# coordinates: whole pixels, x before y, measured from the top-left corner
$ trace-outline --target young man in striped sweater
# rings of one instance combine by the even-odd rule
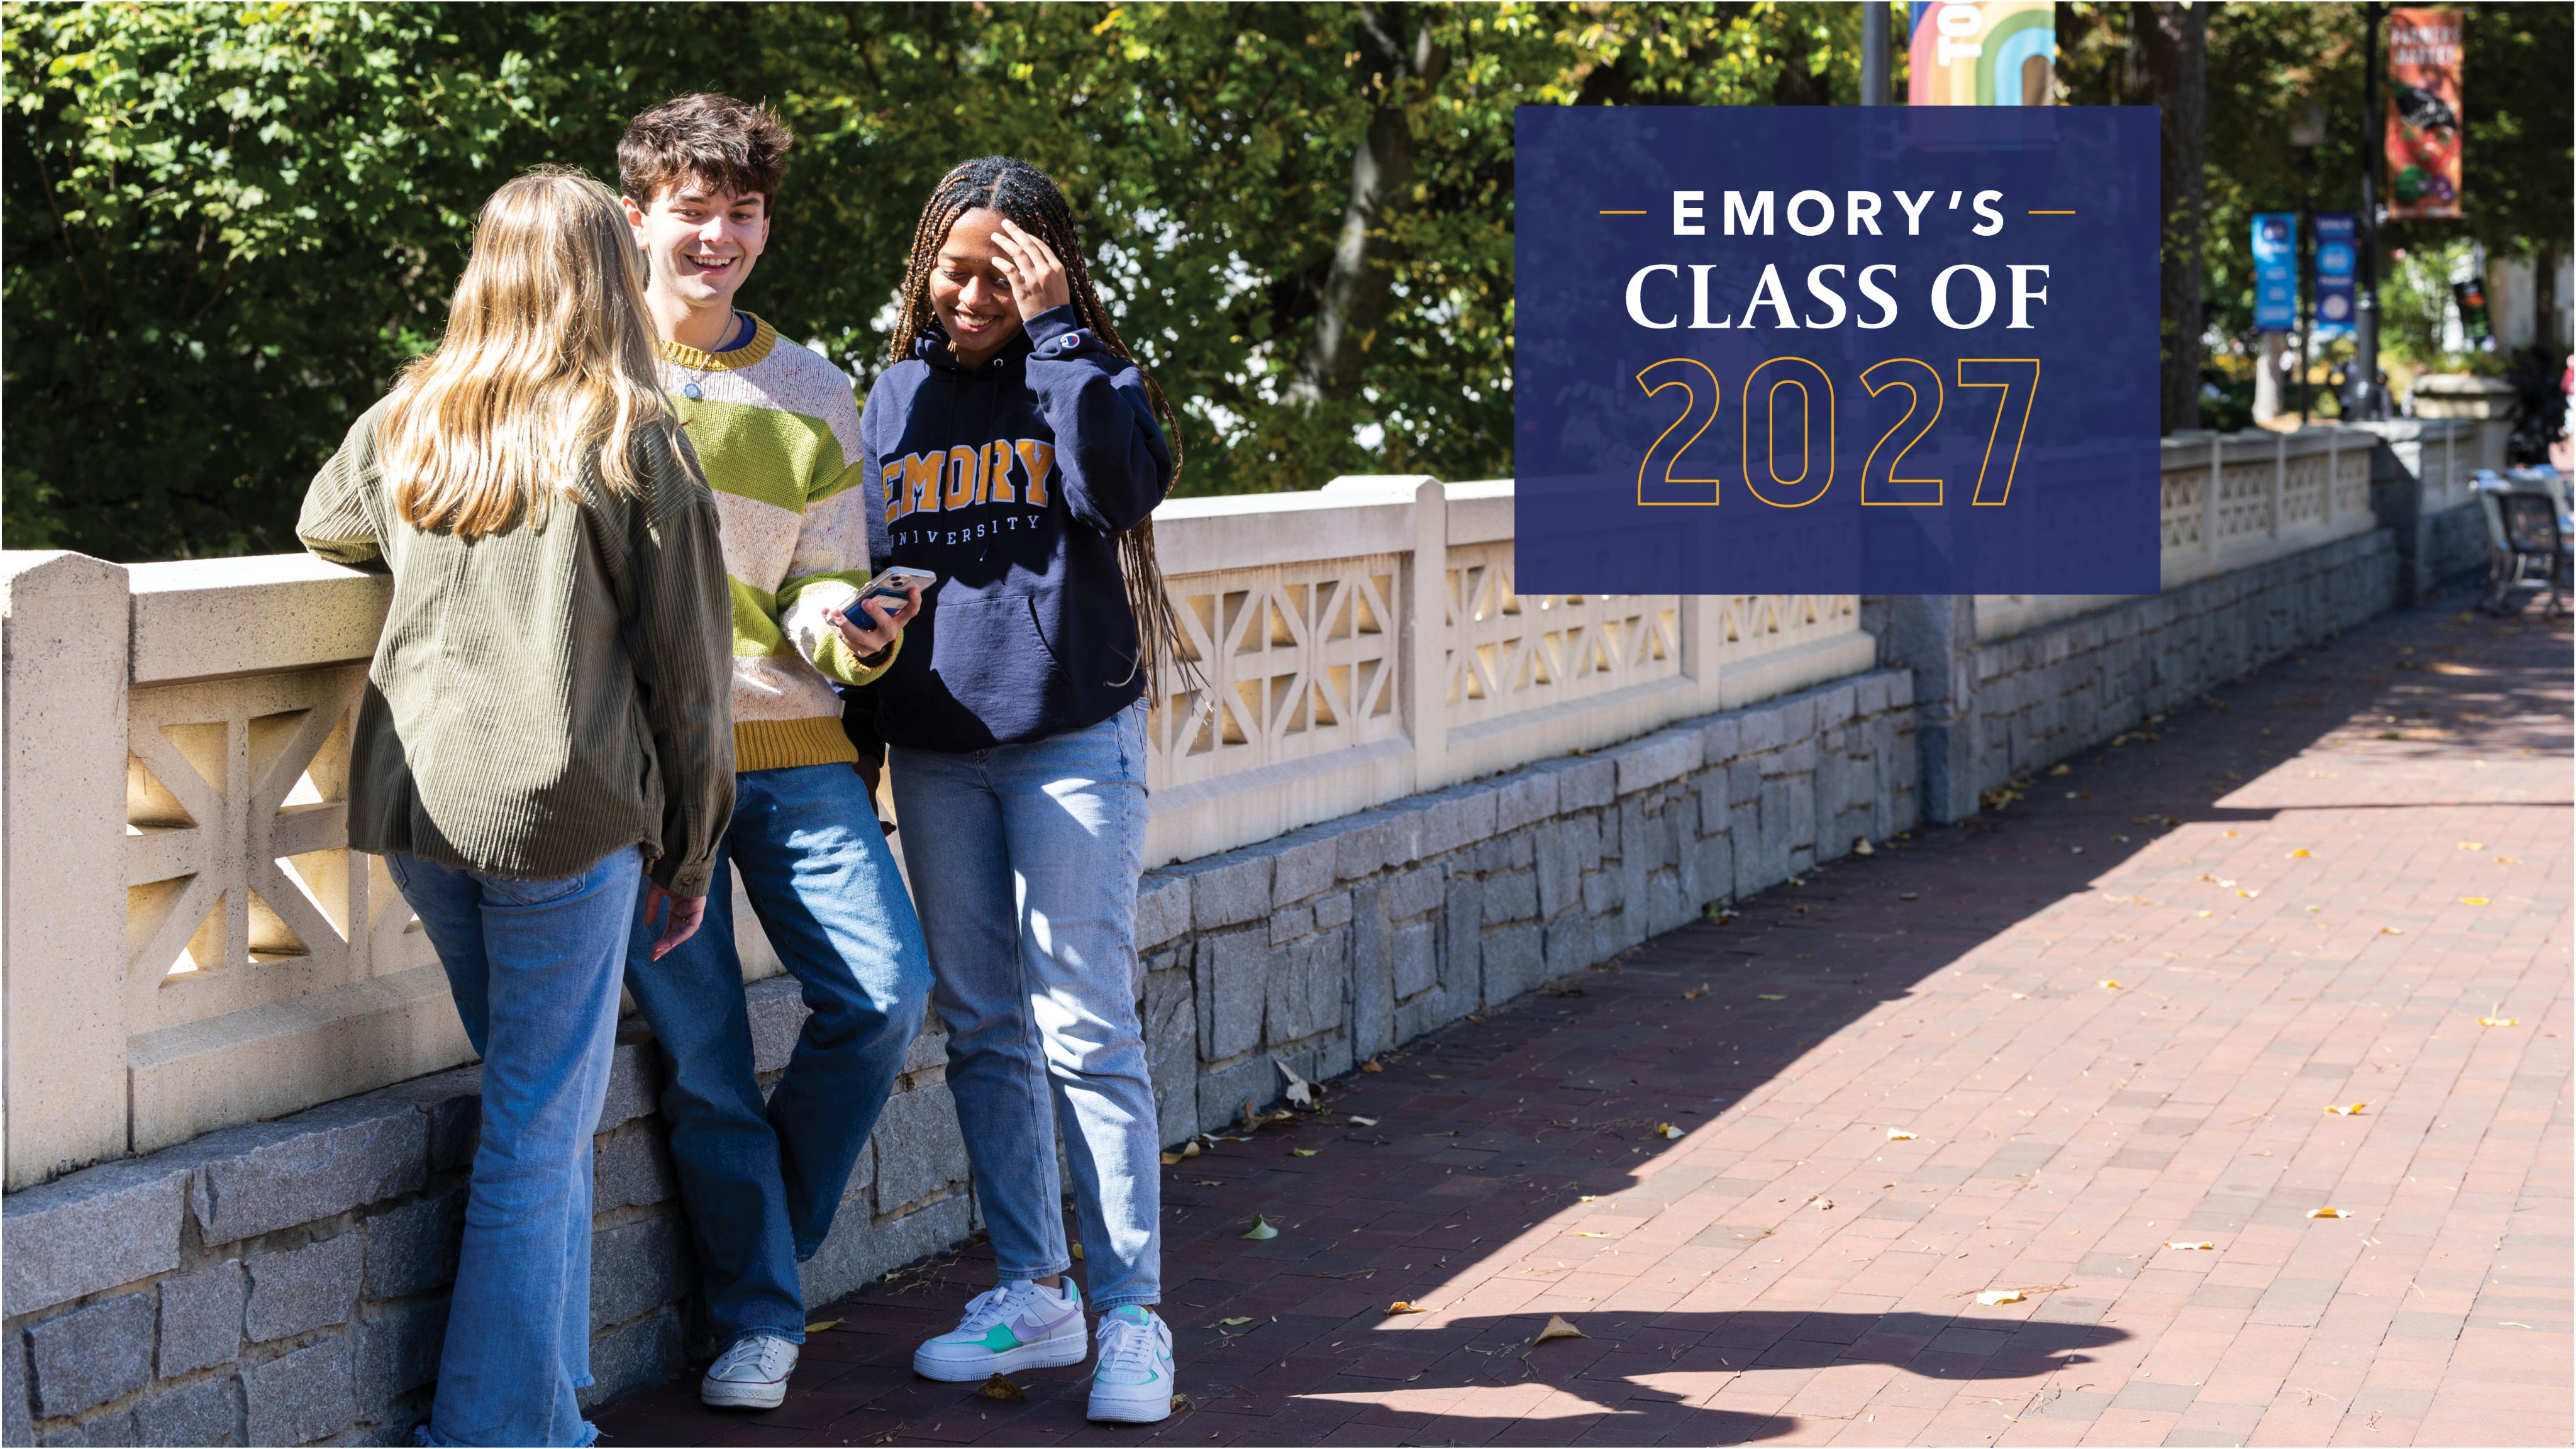
[[[664,1050],[671,1153],[691,1223],[720,1354],[701,1383],[702,1400],[721,1407],[770,1408],[782,1402],[806,1327],[796,1265],[819,1250],[923,1013],[930,977],[921,931],[843,729],[833,684],[864,685],[888,668],[920,600],[856,602],[874,563],[887,555],[882,514],[861,474],[852,379],[733,304],[769,239],[770,209],[793,138],[771,112],[722,95],[687,95],[636,117],[619,144],[621,193],[650,274],[646,301],[661,337],[661,379],[716,496],[732,600],[737,804],[716,856],[703,930],[657,960],[651,902],[633,934],[627,983]],[[731,914],[732,872],[811,1012],[766,1107],[757,1078]]]

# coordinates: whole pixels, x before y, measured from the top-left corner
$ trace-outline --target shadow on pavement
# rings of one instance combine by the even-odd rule
[[[1744,1442],[1788,1434],[1796,1421],[1770,1413],[1690,1406],[1654,1387],[1656,1374],[1876,1363],[1928,1380],[2037,1379],[2126,1334],[2091,1322],[2103,1303],[2069,1290],[2009,1319],[1907,1312],[1563,1312],[1586,1336],[1530,1346],[1549,1309],[1434,1321],[1387,1318],[1389,1302],[1437,1297],[1449,1280],[1512,1244],[1526,1254],[1570,1208],[1649,1221],[1681,1194],[1772,1195],[1773,1183],[1649,1171],[1674,1143],[1657,1128],[1707,1125],[1792,1069],[1833,1035],[2099,879],[2175,828],[2273,817],[2263,775],[2313,747],[2454,758],[2467,746],[2496,755],[2568,750],[2566,628],[2471,616],[2455,595],[2294,653],[2014,786],[1977,820],[1879,844],[1742,902],[1732,920],[1694,922],[1587,973],[1446,1028],[1325,1087],[1329,1109],[1165,1168],[1165,1313],[1175,1330],[1190,1411],[1150,1430],[1108,1430],[1079,1424],[1083,1369],[1025,1375],[1028,1399],[1006,1403],[912,1377],[909,1353],[993,1281],[990,1252],[979,1240],[812,1314],[839,1324],[813,1338],[785,1409],[741,1418],[699,1409],[690,1378],[636,1394],[598,1415],[617,1444],[966,1442],[1391,1443]],[[1852,1215],[1911,1224],[1927,1211],[1909,1197],[2032,1175],[2006,1142],[1981,1167],[1890,1168],[1884,1196]],[[1591,1406],[1573,1417],[1534,1417],[1512,1397],[1539,1383]],[[1740,1252],[1751,1232],[1722,1218],[1684,1246]],[[1256,1213],[1282,1231],[1268,1242],[1241,1239]],[[2473,770],[2443,796],[2478,804]]]

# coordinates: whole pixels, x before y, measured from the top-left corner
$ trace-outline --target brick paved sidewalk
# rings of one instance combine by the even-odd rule
[[[991,1281],[989,1255],[970,1248],[822,1310],[786,1408],[746,1418],[701,1410],[689,1381],[642,1392],[599,1415],[612,1444],[1060,1443],[1257,1444],[2567,1444],[2571,1439],[2570,1009],[2570,648],[2566,631],[2471,617],[2455,601],[2382,620],[2029,782],[1998,814],[1878,847],[1642,947],[1614,965],[1459,1025],[1331,1086],[1328,1113],[1166,1168],[1167,1284],[1188,1410],[1150,1431],[1082,1425],[1083,1369],[1027,1374],[1025,1403],[913,1379],[909,1351]],[[1585,1336],[1530,1344],[1552,1314]],[[1281,1235],[1240,1239],[1257,1212]]]

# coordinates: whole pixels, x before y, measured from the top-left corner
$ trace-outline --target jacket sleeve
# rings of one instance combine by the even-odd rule
[[[1120,534],[1147,516],[1166,496],[1172,477],[1171,451],[1154,417],[1142,374],[1134,364],[1109,352],[1094,332],[1080,326],[1070,305],[1048,310],[1026,324],[1032,347],[1025,374],[1056,437],[1054,458],[1065,497],[1074,517],[1106,536]]]
[[[309,552],[327,562],[377,573],[390,572],[374,508],[382,485],[376,450],[376,428],[384,408],[381,403],[356,421],[337,452],[312,479],[298,519],[297,535]]]
[[[797,653],[828,679],[843,685],[865,684],[882,675],[901,649],[901,639],[871,663],[861,663],[829,618],[853,604],[871,576],[885,528],[860,443],[860,421],[855,402],[843,391],[827,424],[838,447],[824,458],[815,478],[807,480],[803,518],[777,597],[780,628]]]
[[[709,890],[716,845],[733,812],[735,763],[730,703],[732,652],[731,606],[716,509],[684,436],[675,449],[660,441],[639,442],[640,461],[648,465],[650,504],[636,509],[643,522],[631,570],[637,683],[659,764],[663,789],[662,854],[650,868],[652,878],[676,898],[703,897]]]

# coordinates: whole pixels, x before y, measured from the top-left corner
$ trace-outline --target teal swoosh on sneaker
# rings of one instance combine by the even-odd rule
[[[980,1346],[996,1353],[1006,1352],[1021,1346],[1022,1342],[1007,1324],[998,1323],[991,1327],[980,1342]]]

